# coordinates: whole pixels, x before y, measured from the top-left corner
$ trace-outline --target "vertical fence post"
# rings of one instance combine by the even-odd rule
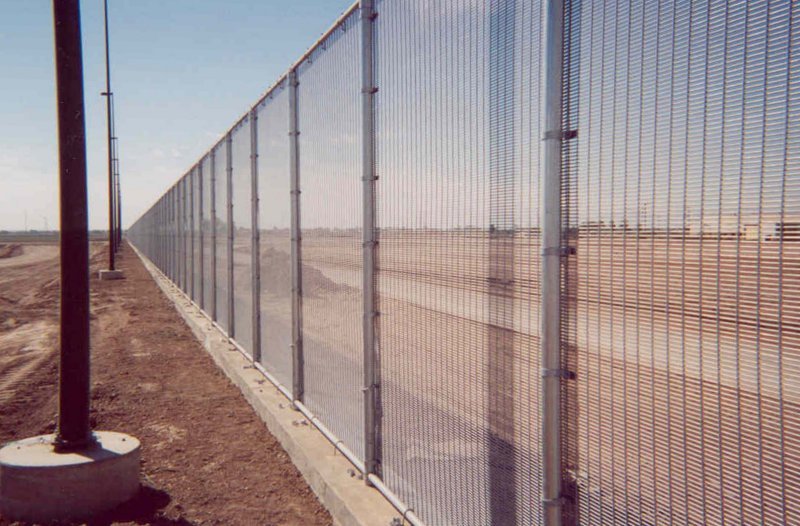
[[[212,280],[211,287],[211,315],[213,320],[217,322],[217,289],[216,285],[217,275],[217,221],[216,198],[216,146],[211,152],[210,194],[211,226],[211,273]]]
[[[187,236],[188,220],[188,195],[187,197],[188,181],[186,175],[184,175],[181,186],[182,188],[182,198],[181,202],[182,210],[182,223],[183,227],[182,232],[182,255],[183,277],[183,291],[188,294],[189,290],[189,277],[188,240]]]
[[[373,0],[360,0],[361,42],[362,110],[362,169],[363,201],[363,318],[364,387],[365,457],[366,475],[373,474],[380,476],[381,441],[380,402],[380,374],[375,342],[376,305],[375,276],[377,241],[375,223],[375,180],[374,94],[377,90],[374,84],[373,59],[373,41],[374,21]],[[369,484],[369,477],[365,477],[365,481]]]
[[[177,209],[178,215],[177,219],[178,223],[178,248],[177,252],[178,260],[178,285],[180,290],[185,290],[185,259],[184,254],[185,250],[184,229],[184,215],[185,211],[184,202],[184,180],[182,177],[178,183],[177,187],[178,191],[177,198]]]
[[[251,254],[252,318],[252,354],[254,362],[260,362],[261,356],[260,293],[260,240],[258,210],[259,203],[258,184],[258,147],[257,124],[257,111],[254,107],[250,113],[251,181],[251,231],[252,235]]]
[[[561,221],[561,180],[562,116],[563,17],[564,11],[563,0],[547,0],[545,4],[544,27],[545,52],[544,56],[542,114],[542,128],[543,136],[540,171],[543,182],[541,209],[541,262],[540,271],[541,296],[540,311],[541,397],[542,469],[543,473],[542,498],[543,519],[546,526],[559,526],[562,520],[561,475],[561,382],[565,375],[561,368],[560,337],[560,278],[562,250]]]
[[[234,241],[233,204],[233,198],[232,194],[233,190],[232,137],[233,131],[226,136],[226,165],[227,203],[227,225],[228,229],[227,248],[227,286],[228,334],[229,338],[235,338],[234,299],[233,253]]]
[[[297,401],[303,401],[304,389],[304,361],[302,339],[302,301],[301,258],[300,207],[299,153],[298,102],[298,82],[296,69],[292,69],[288,74],[289,88],[289,118],[291,194],[291,269],[292,291],[292,328],[293,398]]]
[[[177,281],[176,264],[177,260],[175,252],[177,244],[177,231],[175,203],[176,201],[176,190],[174,185],[170,191],[169,205],[170,211],[170,267],[171,279],[174,285]]]
[[[205,305],[204,290],[205,277],[204,276],[204,258],[203,213],[203,201],[204,197],[203,188],[203,179],[204,177],[202,163],[204,162],[201,160],[197,168],[198,199],[199,201],[197,208],[198,212],[198,225],[197,230],[199,249],[198,248],[199,256],[198,260],[199,264],[199,269],[197,274],[199,277],[199,289],[197,302],[203,310],[207,310],[207,306]]]
[[[194,253],[195,251],[195,205],[194,201],[195,197],[195,193],[194,188],[196,183],[195,170],[193,167],[187,174],[188,190],[188,195],[187,199],[188,205],[188,223],[189,231],[188,236],[189,244],[187,257],[189,269],[187,287],[187,294],[193,301],[196,297],[195,292],[195,276],[196,278]]]

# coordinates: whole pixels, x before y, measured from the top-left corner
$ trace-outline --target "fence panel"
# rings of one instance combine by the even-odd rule
[[[629,2],[585,0],[579,4],[580,29],[569,37],[580,57],[574,76],[575,125],[579,132],[571,174],[570,223],[577,249],[577,264],[573,271],[569,347],[577,353],[575,448],[570,468],[578,488],[578,521],[582,524],[676,523],[687,524],[786,524],[800,522],[796,478],[798,470],[797,399],[785,385],[796,385],[798,341],[793,327],[800,315],[795,293],[800,275],[789,270],[800,254],[785,225],[797,223],[798,204],[791,198],[790,161],[796,154],[798,105],[795,93],[800,70],[792,58],[792,2]]]
[[[187,289],[188,275],[187,269],[189,261],[187,255],[187,226],[186,184],[186,180],[182,177],[179,181],[178,185],[179,189],[179,200],[178,204],[179,208],[179,243],[180,279],[180,287],[185,293]]]
[[[377,181],[379,323],[384,430],[383,445],[385,479],[429,524],[534,524],[540,522],[540,489],[538,379],[538,132],[540,5],[510,1],[475,1],[446,5],[384,0],[377,3]]]
[[[202,272],[202,281],[201,304],[204,310],[208,312],[213,312],[213,301],[214,273],[213,260],[215,253],[213,230],[212,201],[213,197],[211,155],[206,155],[199,164],[202,175],[201,188],[202,201],[201,220]]]
[[[363,458],[363,413],[361,388],[363,372],[361,308],[361,209],[362,203],[360,157],[360,42],[357,16],[352,15],[298,68],[299,149],[300,153],[299,176],[300,181],[302,324],[303,349],[305,360],[305,402],[353,451],[359,458]]]
[[[178,264],[177,241],[178,237],[177,218],[177,209],[176,205],[177,199],[177,189],[174,184],[170,191],[170,231],[171,237],[170,241],[171,271],[171,276],[172,282],[177,284],[178,280]]]
[[[216,306],[216,321],[227,333],[229,329],[228,312],[228,246],[229,226],[227,209],[228,205],[227,164],[227,152],[224,139],[214,149],[215,196],[216,252],[216,273],[215,286]]]
[[[203,271],[202,264],[202,196],[201,192],[202,180],[202,173],[198,164],[190,173],[192,184],[192,243],[193,277],[192,298],[199,306],[202,301]]]
[[[252,355],[252,231],[251,208],[250,121],[247,116],[232,132],[232,182],[233,230],[234,234],[233,245],[233,284],[235,325],[234,332],[236,341]]]
[[[288,386],[292,385],[291,252],[290,178],[289,123],[289,110],[287,82],[283,81],[257,110],[259,204],[261,299],[261,339],[262,365],[282,383]]]

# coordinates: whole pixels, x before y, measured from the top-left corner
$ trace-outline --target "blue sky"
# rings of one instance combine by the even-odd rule
[[[123,196],[123,225],[130,225],[231,126],[284,71],[350,6],[352,0],[110,0],[112,89],[115,93]],[[58,227],[56,111],[51,2],[47,0],[0,0],[0,116],[0,229],[23,229],[27,218],[28,228]],[[104,98],[99,94],[104,90],[103,0],[81,1],[82,14],[90,215],[90,228],[104,228],[107,222],[106,119]]]

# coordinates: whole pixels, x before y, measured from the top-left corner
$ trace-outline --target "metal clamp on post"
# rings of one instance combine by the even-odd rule
[[[541,503],[544,508],[550,508],[555,507],[560,508],[567,504],[567,499],[563,497],[559,497],[554,499],[545,499],[541,500]]]
[[[561,379],[572,380],[576,379],[576,375],[573,371],[569,371],[564,369],[542,369],[541,374],[542,378],[556,377]]]
[[[565,131],[558,129],[560,130],[552,130],[546,131],[543,135],[543,140],[569,140],[577,138],[578,134],[577,130],[571,130]]]
[[[576,248],[570,246],[562,247],[549,247],[542,249],[541,254],[543,256],[555,256],[564,257],[574,255],[576,254]]]

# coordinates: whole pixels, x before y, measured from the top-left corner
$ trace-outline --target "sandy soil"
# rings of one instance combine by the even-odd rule
[[[280,525],[332,524],[331,518],[315,497],[274,437],[270,434],[240,394],[216,368],[128,246],[123,250],[120,263],[127,279],[120,282],[99,282],[95,271],[104,264],[103,246],[96,246],[92,261],[92,420],[96,428],[129,432],[143,441],[143,487],[135,501],[91,523],[129,525],[259,524]],[[25,247],[22,255],[3,260],[0,285],[0,443],[55,429],[57,368],[54,351],[57,347],[58,283],[57,247]],[[0,526],[10,524],[0,517]]]

